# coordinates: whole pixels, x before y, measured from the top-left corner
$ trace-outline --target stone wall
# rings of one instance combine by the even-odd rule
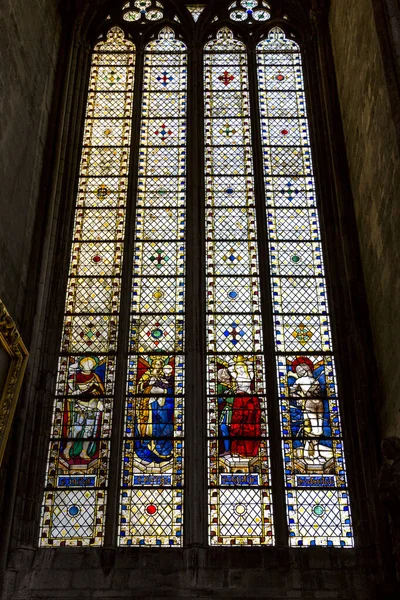
[[[400,159],[395,126],[392,115],[388,88],[378,35],[376,23],[373,12],[373,1],[379,4],[378,0],[331,0],[330,26],[347,151],[364,274],[377,360],[382,388],[382,397],[377,399],[382,408],[382,435],[400,435],[400,318],[399,300],[400,296]],[[371,373],[371,378],[376,378],[379,374]]]
[[[44,194],[40,192],[48,133],[48,122],[53,100],[53,88],[58,60],[61,26],[57,0],[1,0],[0,5],[0,249],[0,297],[15,320],[29,351],[30,324],[24,327],[24,317],[27,309],[35,304],[35,289],[36,275],[39,265],[32,264],[31,256],[34,243],[39,249],[42,242],[37,228],[39,207],[44,205]],[[0,515],[2,519],[0,527],[0,564],[2,564],[7,547],[7,529],[10,519],[3,516],[3,507],[8,501],[9,514],[12,514],[13,485],[12,480],[15,468],[18,463],[14,443],[23,427],[20,398],[0,474]],[[31,293],[27,302],[26,298],[29,284]]]
[[[0,296],[13,318],[20,322],[22,315],[29,272],[29,262],[34,234],[36,212],[38,204],[49,113],[51,106],[61,27],[56,0],[2,0],[0,7],[0,62],[2,66],[0,80],[0,182]]]
[[[382,575],[377,574],[378,569],[373,555],[365,551],[320,548],[306,549],[260,548],[209,549],[195,548],[186,550],[132,549],[121,549],[117,551],[75,548],[70,549],[26,551],[22,550],[14,555],[14,564],[10,565],[4,591],[4,600],[53,599],[65,600],[79,598],[152,600],[170,598],[196,598],[200,600],[212,600],[220,598],[234,598],[242,600],[252,600],[258,598],[273,598],[277,600],[300,598],[304,600],[318,599],[333,600],[389,600],[389,596],[383,593]]]

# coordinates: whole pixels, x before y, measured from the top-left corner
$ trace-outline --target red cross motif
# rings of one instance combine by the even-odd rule
[[[155,257],[153,254],[150,258],[151,262],[156,261],[157,265],[161,265],[162,261],[164,260],[163,253],[161,250],[156,250],[155,252],[157,253]]]
[[[228,71],[224,71],[223,75],[221,75],[217,78],[222,82],[223,82],[225,86],[229,85],[234,79],[234,76],[230,74],[229,73]]]
[[[164,136],[171,135],[172,133],[172,131],[167,128],[165,124],[162,124],[160,129],[159,129],[154,132],[156,135],[160,135],[163,137],[161,138],[163,141],[167,138]]]
[[[168,76],[168,72],[167,71],[163,71],[162,73],[162,77],[160,76],[157,77],[157,80],[162,83],[163,86],[165,87],[169,82],[173,80],[173,78],[172,76]]]

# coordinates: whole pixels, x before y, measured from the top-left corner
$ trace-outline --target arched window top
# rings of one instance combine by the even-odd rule
[[[169,27],[165,27],[158,33],[158,38],[150,42],[146,47],[146,52],[182,52],[186,50],[186,45],[182,42],[176,39],[175,33],[173,29]]]
[[[279,27],[273,27],[269,32],[267,37],[260,42],[257,47],[257,51],[262,52],[300,52],[300,47],[295,41],[288,39],[284,31]]]
[[[216,39],[212,40],[205,45],[204,50],[207,52],[220,52],[231,51],[233,50],[243,52],[245,49],[244,43],[235,38],[232,31],[227,27],[223,27],[218,31],[216,35]]]
[[[106,35],[106,39],[101,41],[97,43],[94,49],[95,52],[133,52],[135,49],[135,45],[131,41],[126,39],[123,30],[118,27],[113,27],[109,29]]]

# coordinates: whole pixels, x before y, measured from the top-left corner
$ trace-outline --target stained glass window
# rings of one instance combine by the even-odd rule
[[[263,0],[238,0],[229,6],[230,18],[234,21],[238,21],[240,22],[245,21],[250,25],[254,19],[254,21],[267,21],[270,17],[269,7],[268,3]]]
[[[205,4],[194,4],[192,5],[188,5],[187,8],[191,14],[194,21],[197,22],[199,18],[205,7]]]
[[[273,518],[273,501],[285,492],[290,546],[353,546],[353,540],[329,312],[299,46],[274,26],[256,47],[257,73],[248,63],[249,49],[225,26],[202,48],[204,68],[203,91],[195,73],[188,73],[188,57],[182,25],[187,7],[195,22],[203,15],[204,3],[179,7],[155,0],[131,0],[121,5],[119,18],[126,33],[108,22],[109,32],[93,50],[66,297],[40,532],[41,546],[98,546],[104,543],[106,506],[113,522],[106,539],[118,524],[118,546],[182,547],[183,542],[185,333],[186,271],[199,269],[197,264],[186,264],[187,142],[194,151],[191,166],[192,189],[204,187],[206,245],[201,234],[193,238],[193,257],[204,252],[206,272],[191,277],[188,291],[205,279],[206,298],[188,298],[193,325],[188,336],[188,360],[206,384],[206,394],[196,390],[189,401],[204,409],[207,426],[208,504],[208,529],[210,546],[270,546],[285,527],[285,518]],[[264,0],[227,1],[223,10],[232,27],[266,32],[275,5]],[[193,119],[192,138],[204,127],[205,175],[196,163],[202,137],[187,140],[187,118]],[[140,90],[134,102],[135,49],[129,35],[143,36],[136,69]],[[204,207],[190,197],[191,220]],[[284,481],[277,476],[282,463],[279,442],[283,449]],[[206,352],[197,352],[205,330]],[[270,449],[267,408],[271,417],[272,442]],[[204,99],[204,117],[195,107]],[[272,315],[269,307],[268,282],[272,293]],[[199,453],[196,440],[185,440]],[[192,87],[188,106],[188,74]],[[219,18],[212,12],[211,24]]]
[[[139,164],[133,271],[127,393],[125,420],[120,528],[120,545],[174,546],[182,544],[183,468],[184,307],[186,160],[186,101],[187,79],[186,49],[169,28],[164,28],[157,39],[145,48],[139,157]]]
[[[353,546],[353,540],[339,409],[339,402],[331,335],[324,266],[312,163],[300,51],[298,45],[286,37],[282,30],[275,27],[257,47],[258,77],[267,219],[276,358],[281,420],[290,546],[310,545]]]
[[[127,21],[140,21],[144,23],[147,21],[157,21],[163,18],[163,8],[161,3],[156,0],[135,0],[130,2],[129,2],[123,6],[123,19]]]
[[[127,179],[129,163],[135,56],[133,44],[125,39],[121,29],[114,28],[109,31],[106,41],[97,44],[93,54],[83,144],[63,329],[58,370],[44,500],[42,511],[40,542],[42,546],[87,545],[101,545],[103,541],[108,478],[110,444],[121,284],[121,271],[124,240]]]
[[[265,376],[259,282],[257,237],[256,229],[248,77],[247,54],[244,44],[236,40],[226,27],[219,31],[216,39],[206,45],[204,58],[205,72],[205,161],[206,177],[207,363],[208,423],[209,447],[209,531],[211,544],[230,545],[272,544],[273,538],[265,384]]]

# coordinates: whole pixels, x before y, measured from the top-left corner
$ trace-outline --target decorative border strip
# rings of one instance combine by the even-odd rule
[[[27,350],[18,331],[16,324],[8,312],[3,302],[0,299],[0,347],[6,352],[10,359],[10,363],[3,390],[0,390],[0,467],[4,455],[22,383],[29,355]]]

